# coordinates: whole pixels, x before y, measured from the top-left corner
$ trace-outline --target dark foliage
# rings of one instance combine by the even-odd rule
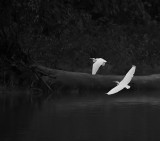
[[[124,74],[130,67],[133,64],[137,65],[137,74],[159,73],[160,52],[159,48],[160,44],[159,35],[160,23],[160,2],[157,0],[135,0],[133,1],[127,0],[50,0],[1,0],[0,3],[0,51],[1,73],[1,81],[7,78],[3,76],[13,74],[17,76],[23,76],[24,81],[29,75],[32,83],[34,80],[33,70],[29,69],[33,62],[32,56],[36,62],[46,66],[61,69],[76,71],[82,71],[90,73],[92,62],[88,59],[91,57],[102,57],[109,61],[106,68],[102,70],[104,74],[113,73]]]

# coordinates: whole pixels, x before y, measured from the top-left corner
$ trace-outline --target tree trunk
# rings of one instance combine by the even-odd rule
[[[42,73],[47,75],[43,76],[42,77],[43,80],[51,89],[56,90],[65,91],[69,90],[73,90],[84,91],[84,90],[103,91],[107,92],[111,89],[116,86],[116,83],[112,81],[120,81],[122,80],[124,76],[116,75],[93,75],[85,73],[77,72],[71,72],[60,70],[53,69],[47,68],[43,66],[33,65],[35,66],[31,66],[38,72],[44,72]],[[131,88],[132,89],[128,90],[126,91],[138,90],[156,90],[160,89],[160,74],[152,74],[154,75],[140,76],[134,76],[130,84]]]

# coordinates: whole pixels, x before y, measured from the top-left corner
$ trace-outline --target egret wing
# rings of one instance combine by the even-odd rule
[[[101,65],[102,65],[102,63],[98,61],[96,61],[93,65],[92,69],[92,73],[93,75],[96,74],[96,73]]]
[[[107,93],[105,93],[109,95],[114,94],[122,90],[124,87],[123,85],[118,85],[112,89]]]
[[[121,85],[121,83],[126,84],[130,83],[130,82],[132,79],[134,75],[136,68],[137,67],[133,65],[132,67],[128,72],[120,83]]]
[[[100,58],[98,59],[105,63],[108,62],[102,58]]]

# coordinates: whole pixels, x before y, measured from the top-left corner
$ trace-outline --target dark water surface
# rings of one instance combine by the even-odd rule
[[[121,96],[109,96],[102,94],[91,96],[72,96],[57,98],[46,100],[42,102],[33,101],[29,103],[25,103],[22,99],[18,99],[15,103],[13,99],[10,102],[6,101],[4,108],[3,103],[1,99],[0,122],[0,141],[67,141],[151,141],[160,140],[160,96],[151,96],[155,93],[150,91],[147,96],[135,94],[128,94]],[[16,102],[18,104],[15,106]],[[6,106],[8,103],[8,107]]]

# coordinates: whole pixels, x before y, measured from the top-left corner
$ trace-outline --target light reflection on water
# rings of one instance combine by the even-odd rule
[[[10,140],[23,141],[63,141],[67,140],[74,141],[126,141],[131,140],[142,141],[159,140],[160,138],[159,134],[160,128],[160,95],[154,93],[150,93],[145,96],[145,94],[132,94],[108,96],[101,93],[93,96],[71,96],[58,98],[54,98],[49,100],[44,100],[41,104],[36,102],[26,103],[22,103],[17,106],[13,109],[7,110],[1,110],[0,125],[0,141],[6,141]],[[19,102],[18,100],[15,102]]]
[[[158,107],[160,106],[160,96],[158,97],[153,97],[155,96],[152,97],[143,96],[139,96],[130,98],[129,97],[127,98],[120,98],[116,99],[113,101],[115,105],[116,104],[123,105],[121,104],[126,105],[124,104],[129,105],[136,105],[140,104],[153,106],[154,105]]]

